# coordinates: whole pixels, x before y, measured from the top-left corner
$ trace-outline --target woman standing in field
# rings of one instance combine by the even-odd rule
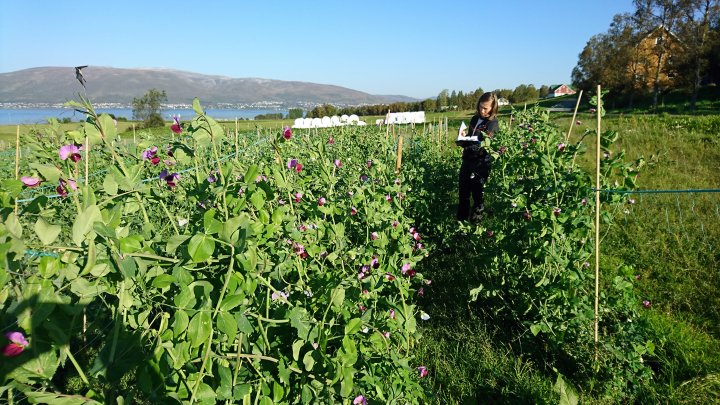
[[[471,219],[470,204],[470,197],[473,197],[473,217],[484,210],[484,186],[487,181],[491,167],[491,156],[481,145],[485,136],[492,137],[499,127],[497,119],[498,103],[495,93],[488,92],[481,95],[477,103],[475,115],[471,118],[469,134],[459,134],[457,145],[463,147],[462,162],[459,174],[459,204],[456,218],[460,221]]]

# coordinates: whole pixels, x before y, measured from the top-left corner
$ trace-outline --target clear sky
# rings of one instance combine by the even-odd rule
[[[527,84],[535,85],[568,83],[579,54],[591,36],[607,31],[614,15],[632,10],[632,0],[528,0],[362,1],[287,1],[283,0],[241,1],[130,0],[118,1],[0,0],[0,73],[35,67],[90,65],[124,68],[157,67],[239,78],[250,77],[332,84],[374,94],[394,94],[420,98],[435,97],[443,89],[469,91],[482,87],[485,91]]]

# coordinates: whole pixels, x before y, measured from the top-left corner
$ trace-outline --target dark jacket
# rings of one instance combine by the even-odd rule
[[[467,136],[477,136],[479,141],[456,141],[456,144],[464,148],[462,156],[463,163],[468,163],[480,166],[487,166],[488,171],[491,161],[491,157],[481,145],[487,133],[490,136],[500,128],[496,118],[486,120],[481,118],[477,114],[472,117]]]

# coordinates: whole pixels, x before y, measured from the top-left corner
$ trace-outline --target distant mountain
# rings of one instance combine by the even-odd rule
[[[129,105],[134,98],[139,98],[151,89],[165,90],[170,104],[190,104],[195,96],[205,105],[223,104],[257,106],[308,107],[328,102],[337,106],[417,101],[411,97],[390,95],[374,95],[338,86],[296,81],[286,81],[257,78],[236,78],[217,76],[167,69],[128,69],[90,66],[82,70],[86,80],[87,94],[93,103],[115,103]],[[0,73],[0,103],[42,103],[49,104],[60,103],[76,98],[76,93],[84,91],[76,79],[74,67],[39,67],[6,73]]]

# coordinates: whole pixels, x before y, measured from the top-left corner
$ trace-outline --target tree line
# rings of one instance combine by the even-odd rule
[[[355,114],[359,116],[380,116],[392,112],[407,112],[418,111],[437,112],[451,110],[474,110],[478,99],[485,92],[481,87],[475,90],[467,92],[443,89],[436,98],[428,98],[424,100],[415,102],[398,102],[387,104],[368,105],[345,107],[337,107],[331,104],[325,104],[317,106],[307,112],[306,118],[318,118],[326,116]],[[547,96],[552,88],[546,84],[537,88],[532,84],[522,84],[513,89],[498,89],[494,91],[499,98],[503,98],[512,104],[536,100]]]
[[[577,65],[572,72],[572,82],[576,88],[591,91],[599,84],[611,93],[607,97],[631,107],[638,98],[651,97],[653,107],[657,106],[659,96],[673,90],[686,90],[690,95],[690,108],[694,109],[700,87],[705,84],[720,83],[720,0],[633,0],[634,12],[615,15],[607,32],[592,36],[580,54]]]

